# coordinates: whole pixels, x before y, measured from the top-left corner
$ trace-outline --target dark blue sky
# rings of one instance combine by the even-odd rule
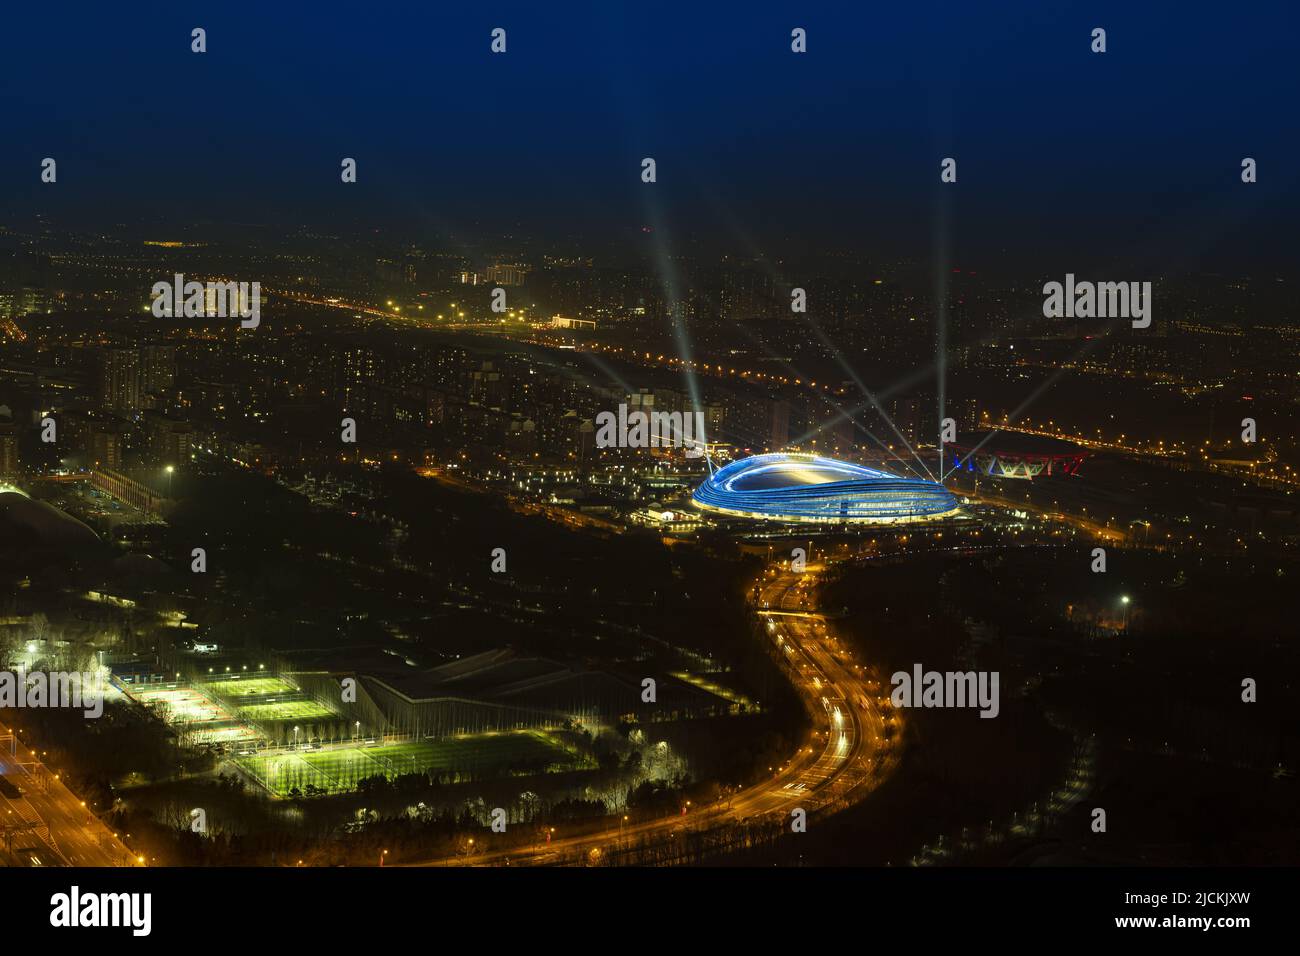
[[[63,221],[243,222],[375,227],[466,236],[519,232],[602,240],[656,220],[679,240],[691,234],[735,251],[847,246],[908,255],[931,253],[943,231],[955,257],[981,264],[1000,254],[1056,250],[1092,260],[1188,265],[1294,259],[1297,188],[1300,16],[1293,1],[1209,6],[1184,2],[896,4],[714,3],[223,3],[10,4],[0,36],[0,108],[5,134],[0,159],[0,216],[47,210]],[[59,160],[57,186],[38,183],[39,161],[47,155]],[[346,155],[359,160],[359,184],[339,183],[339,161]],[[1246,187],[1238,178],[1242,156],[1258,159],[1260,182]],[[489,31],[498,25],[508,30],[508,53],[489,54]],[[939,184],[939,160],[958,159],[957,185]],[[641,157],[657,158],[659,183],[639,183]],[[793,26],[808,29],[808,54],[789,52]],[[193,26],[207,28],[209,53],[189,52]],[[1090,53],[1090,30],[1107,28],[1108,53]]]

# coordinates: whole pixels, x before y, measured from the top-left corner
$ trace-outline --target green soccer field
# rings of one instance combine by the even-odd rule
[[[338,719],[338,714],[311,700],[300,700],[271,703],[259,703],[240,706],[237,710],[238,716],[244,719],[256,721],[305,721]]]
[[[238,698],[283,695],[298,693],[298,688],[285,679],[277,677],[254,677],[223,679],[203,682],[195,685],[203,693],[211,695]]]
[[[390,779],[403,774],[437,772],[486,773],[496,771],[536,772],[580,766],[580,758],[550,735],[540,732],[514,732],[510,733],[479,735],[380,746],[241,757],[238,762],[275,795],[286,796],[294,789],[304,790],[308,785],[334,792],[352,790],[362,778],[382,775]]]

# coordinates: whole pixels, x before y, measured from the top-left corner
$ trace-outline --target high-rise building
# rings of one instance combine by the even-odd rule
[[[102,408],[123,417],[134,418],[142,408],[141,368],[140,353],[134,348],[116,347],[103,351],[100,360],[98,387],[98,398]]]
[[[973,430],[979,427],[980,421],[978,411],[978,401],[972,398],[954,400],[949,413],[955,420],[960,430]]]
[[[61,415],[59,421],[60,445],[70,452],[69,460],[86,467],[117,468],[122,464],[122,430],[120,426],[95,414],[77,410],[69,410]]]
[[[470,373],[469,394],[469,402],[491,408],[503,409],[508,402],[508,381],[492,362],[483,362],[481,368]]]
[[[778,399],[772,402],[772,409],[771,430],[769,442],[771,450],[776,451],[784,450],[790,439],[790,405],[788,401]]]
[[[0,405],[0,477],[10,477],[18,474],[18,439],[17,428],[13,420],[8,407]]]
[[[154,463],[165,466],[182,467],[189,463],[194,429],[190,423],[169,418],[151,411],[145,415],[149,440],[149,456]]]
[[[96,423],[90,427],[86,440],[85,448],[88,460],[96,468],[119,469],[122,463],[120,430],[111,425]]]
[[[143,366],[143,391],[160,394],[170,390],[175,384],[177,362],[175,345],[146,345],[142,350]]]

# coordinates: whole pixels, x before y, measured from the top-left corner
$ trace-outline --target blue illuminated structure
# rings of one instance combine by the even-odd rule
[[[846,462],[811,455],[777,453],[754,456],[730,463],[712,474],[696,489],[692,501],[701,508],[719,513],[782,522],[851,523],[893,523],[923,521],[955,514],[959,506],[954,496],[938,483],[917,478],[908,478]]]

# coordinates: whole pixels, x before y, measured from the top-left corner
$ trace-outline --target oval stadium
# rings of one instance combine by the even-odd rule
[[[730,463],[712,474],[696,489],[692,501],[702,509],[724,514],[780,522],[846,523],[897,523],[929,520],[955,514],[959,508],[955,497],[938,483],[917,478],[908,478],[846,462],[810,455],[777,453],[754,456]]]

